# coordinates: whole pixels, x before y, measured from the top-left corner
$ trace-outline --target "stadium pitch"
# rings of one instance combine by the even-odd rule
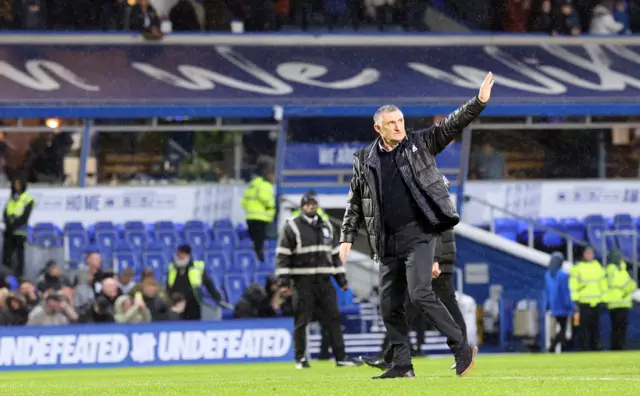
[[[439,358],[423,358],[414,360],[417,375],[416,379],[370,380],[371,376],[379,374],[378,370],[366,367],[352,368],[337,368],[330,362],[312,362],[312,369],[295,370],[293,363],[211,365],[119,369],[6,372],[0,374],[0,395],[25,395],[62,395],[67,396],[102,395],[174,395],[178,396],[215,395],[225,396],[254,395],[364,395],[369,396],[437,394],[463,396],[470,395],[640,395],[640,352],[604,353],[599,353],[571,353],[559,355],[540,354],[514,355],[479,355],[475,368],[466,378],[457,378],[448,368],[453,359]]]

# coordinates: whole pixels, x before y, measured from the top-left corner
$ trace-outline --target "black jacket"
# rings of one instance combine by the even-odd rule
[[[430,224],[429,229],[436,234],[454,227],[459,221],[459,217],[450,199],[447,188],[435,164],[435,157],[469,125],[484,110],[485,104],[475,97],[452,113],[439,123],[425,130],[407,132],[407,137],[396,150],[401,150],[405,165],[400,166],[400,172],[413,194],[421,210]],[[348,198],[348,202],[343,221],[340,242],[352,243],[356,240],[361,221],[364,221],[374,259],[383,254],[384,229],[381,225],[382,218],[380,208],[380,159],[378,153],[379,138],[355,155],[352,178]]]
[[[329,276],[333,275],[338,285],[342,287],[347,284],[344,268],[338,258],[339,249],[337,237],[330,222],[326,222],[318,215],[316,224],[310,224],[304,216],[302,215],[287,220],[280,234],[278,245],[276,249],[276,269],[275,273],[281,286],[289,286],[293,277],[298,276],[321,275]]]
[[[456,260],[456,256],[455,235],[453,229],[443,231],[437,240],[434,257],[434,262],[438,262],[442,273],[453,273]]]

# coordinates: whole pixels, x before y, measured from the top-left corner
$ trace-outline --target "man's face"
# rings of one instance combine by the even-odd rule
[[[101,257],[99,253],[92,253],[87,256],[86,262],[88,266],[94,270],[96,270],[100,269],[101,265]]]
[[[405,139],[406,135],[404,119],[402,112],[398,111],[392,111],[394,112],[383,113],[380,122],[374,125],[374,128],[380,135],[385,142],[398,143]]]
[[[61,271],[60,268],[56,265],[57,266],[53,266],[50,271],[50,275],[53,277],[58,277],[61,275]]]
[[[50,299],[46,301],[46,308],[49,313],[51,313],[60,312],[61,308],[61,302],[56,300]]]
[[[29,282],[24,282],[20,284],[20,292],[25,296],[30,296],[35,290],[35,289],[33,284]]]
[[[186,307],[186,301],[180,301],[174,305],[174,308],[176,312],[180,313],[184,312],[184,311]]]
[[[311,202],[304,205],[303,205],[302,209],[304,214],[309,217],[315,217],[317,214],[317,207],[318,209],[317,203],[313,202]]]
[[[117,284],[112,279],[108,279],[103,282],[103,286],[102,290],[105,295],[109,297],[115,297],[117,294]]]
[[[482,146],[482,151],[484,154],[491,155],[495,153],[495,151],[493,147],[489,144],[487,143]]]
[[[588,249],[583,253],[583,257],[585,261],[592,261],[594,258],[594,253],[592,250]]]
[[[145,283],[147,284],[143,284],[142,291],[145,296],[150,297],[154,297],[157,295],[158,291],[158,287],[152,283]]]

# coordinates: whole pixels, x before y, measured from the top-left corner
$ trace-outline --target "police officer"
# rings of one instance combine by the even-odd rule
[[[600,314],[599,305],[605,301],[608,287],[606,272],[599,262],[594,257],[594,253],[592,248],[588,247],[583,250],[583,259],[571,268],[570,273],[569,286],[572,300],[577,304],[580,318],[579,333],[582,342],[581,349],[586,350],[598,351],[600,338]]]
[[[201,286],[204,286],[216,303],[222,307],[233,309],[233,306],[226,302],[222,301],[222,297],[205,271],[205,265],[203,261],[197,260],[192,260],[191,255],[192,251],[190,245],[182,245],[178,247],[176,256],[173,262],[169,266],[167,280],[167,291],[169,296],[178,293],[184,296],[186,301],[186,306],[182,316],[183,320],[201,320],[201,307],[202,297]]]
[[[15,179],[11,186],[11,195],[8,200],[4,210],[4,222],[5,226],[3,252],[3,265],[13,270],[15,276],[19,278],[22,277],[24,270],[24,245],[27,234],[27,225],[32,211],[35,204],[35,200],[26,190],[26,184],[23,180]],[[11,260],[15,252],[16,256],[16,266],[11,265]]]
[[[356,366],[362,363],[346,356],[336,293],[330,277],[334,276],[337,283],[343,290],[348,288],[344,267],[339,263],[337,241],[332,225],[321,218],[317,212],[317,197],[305,195],[301,201],[302,212],[299,216],[288,219],[281,231],[276,252],[276,275],[284,296],[292,295],[294,311],[294,343],[296,368],[302,369],[311,367],[305,355],[307,343],[307,326],[312,320],[314,312],[318,308],[321,323],[329,332],[337,366]]]
[[[249,235],[254,244],[254,248],[257,258],[264,263],[264,243],[267,238],[267,234],[268,228],[273,221],[276,213],[273,185],[275,178],[275,171],[272,163],[264,162],[260,166],[260,176],[254,178],[249,184],[241,202],[246,214],[246,218]]]
[[[628,272],[626,263],[618,250],[612,250],[608,257],[608,265],[606,270],[608,285],[608,295],[607,300],[611,324],[611,350],[623,350],[625,346],[628,324],[628,316],[633,304],[632,299],[632,294],[637,288],[637,284],[631,277]]]

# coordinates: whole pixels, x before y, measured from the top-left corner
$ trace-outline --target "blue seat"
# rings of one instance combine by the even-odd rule
[[[142,253],[142,268],[151,268],[157,280],[162,281],[165,279],[169,262],[168,258],[164,252],[160,251],[146,251]]]
[[[109,221],[98,221],[100,222],[96,222],[93,226],[94,231],[103,230],[115,230],[115,226],[113,222]]]
[[[233,229],[233,224],[231,220],[229,219],[220,219],[213,222],[213,229]]]
[[[162,229],[167,229],[176,230],[175,225],[173,221],[157,221],[153,226],[153,228],[157,230]]]
[[[246,225],[241,223],[242,224],[238,224],[235,229],[237,235],[239,239],[244,239],[249,238],[249,234],[248,229]]]
[[[94,239],[95,239],[95,243],[102,256],[109,258],[112,257],[113,251],[118,243],[119,239],[115,228],[111,229],[112,230],[106,229],[96,229]]]
[[[225,289],[227,297],[229,300],[229,302],[235,305],[242,296],[243,293],[247,286],[246,279],[241,275],[227,275],[225,279]]]
[[[129,268],[132,269],[135,275],[139,274],[141,272],[138,254],[134,253],[134,252],[130,250],[128,251],[116,251],[114,255],[114,267],[117,274],[121,274],[124,270]]]
[[[634,226],[634,220],[630,214],[618,214],[614,216],[613,220],[613,224],[614,228],[618,228],[619,225],[623,225],[628,226],[626,225]]]
[[[633,235],[616,235],[616,240],[620,250],[627,260],[631,260],[634,256]],[[637,236],[637,231],[633,222],[625,224],[617,224],[616,231],[627,231],[634,232]],[[640,238],[635,239],[640,241]]]
[[[586,241],[586,229],[585,224],[576,218],[572,217],[570,218],[563,218],[559,223],[560,230],[567,234],[573,238],[582,241]]]
[[[78,262],[84,259],[85,251],[86,248],[89,244],[89,239],[87,234],[84,229],[69,229],[66,233],[66,247],[69,259],[72,262]]]
[[[185,231],[192,230],[206,230],[205,223],[199,220],[189,220],[191,221],[187,221],[184,225],[184,229]]]
[[[125,230],[142,230],[146,229],[146,224],[141,221],[128,221],[123,224]]]
[[[33,229],[36,231],[56,230],[57,228],[53,223],[47,222],[36,223]]]
[[[225,249],[233,249],[235,241],[235,232],[231,229],[214,229],[213,234],[214,232],[214,240],[218,243]]]
[[[250,239],[237,239],[234,247],[237,249],[253,249],[254,245],[252,240]]]
[[[594,249],[599,258],[602,253],[603,241],[603,233],[609,229],[606,221],[602,215],[589,215],[585,220],[587,235],[587,240]],[[608,250],[618,247],[614,237],[608,237],[606,241]]]
[[[64,230],[65,233],[69,231],[75,231],[80,230],[84,231],[85,229],[82,223],[78,222],[67,222],[69,223],[65,223]]]
[[[503,232],[512,233],[510,232],[517,233],[518,231],[518,223],[516,220],[508,218],[499,218],[494,220],[495,230],[496,233],[505,233]]]
[[[57,230],[53,229],[43,229],[38,230],[36,228],[33,232],[33,243],[37,246],[44,248],[50,248],[59,246],[63,246],[61,235]]]
[[[208,249],[204,251],[204,255],[205,267],[213,269],[222,273],[227,272],[231,265],[227,252],[217,249]]]
[[[148,238],[147,234],[146,229],[142,228],[138,228],[136,229],[130,229],[125,231],[124,236],[124,240],[130,247],[139,251],[145,248],[148,242]]]
[[[269,271],[259,271],[254,273],[253,282],[256,283],[261,284],[259,285],[264,286],[266,285],[266,281],[268,277],[273,273]]]
[[[500,236],[509,240],[516,241],[518,241],[518,236],[517,232],[497,232],[496,234]]]
[[[237,250],[233,252],[233,257],[232,264],[228,271],[229,274],[243,274],[248,283],[253,279],[253,275],[256,270],[258,261],[254,250],[244,249],[246,250]]]
[[[209,244],[210,238],[207,232],[203,229],[191,229],[189,230],[185,230],[185,242],[190,245],[193,250],[199,250],[201,253]]]
[[[170,250],[174,250],[178,246],[179,238],[178,234],[175,229],[164,228],[162,229],[155,229],[155,241],[160,244],[166,249]]]
[[[548,232],[544,232],[542,238],[542,242],[543,246],[551,248],[559,247],[563,245],[564,245],[564,238],[558,234],[550,231],[546,231]]]
[[[279,241],[270,239],[266,241],[265,242],[265,249],[271,249],[275,250],[277,247],[278,242]]]
[[[276,255],[275,252],[275,248],[273,249],[267,249],[264,251],[265,261],[263,262],[259,262],[258,260],[258,265],[257,270],[260,271],[268,271],[273,272],[275,269],[275,259]]]

